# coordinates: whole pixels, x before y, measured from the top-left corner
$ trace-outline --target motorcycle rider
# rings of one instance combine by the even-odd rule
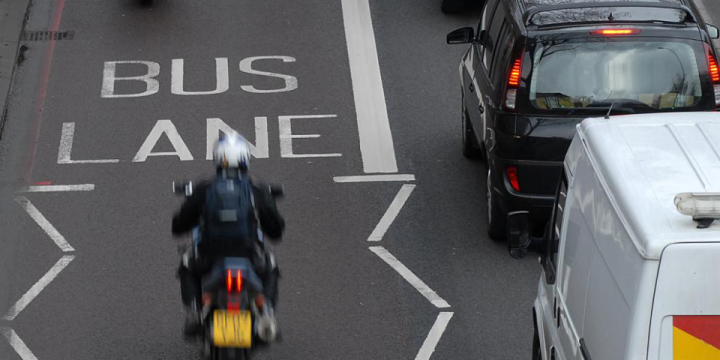
[[[277,304],[279,271],[269,245],[264,242],[263,235],[275,241],[280,241],[284,228],[284,221],[277,209],[275,200],[268,186],[249,179],[248,168],[250,157],[250,147],[246,140],[237,133],[231,133],[220,137],[214,147],[213,158],[217,171],[215,179],[201,183],[194,188],[172,220],[172,233],[177,236],[197,228],[201,240],[196,242],[196,247],[190,249],[183,256],[178,272],[180,278],[182,301],[186,308],[185,335],[190,336],[196,334],[200,328],[199,312],[201,295],[200,281],[204,273],[210,270],[215,262],[225,257],[246,257],[251,259],[259,275],[262,279],[265,291],[266,303],[262,318],[258,320],[264,329],[271,329],[270,333],[263,330],[260,336],[262,340],[271,341],[277,334],[277,327],[274,315],[273,306]],[[219,188],[228,185],[231,190],[245,186],[251,187],[246,193],[250,202],[247,206],[250,211],[245,214],[239,214],[239,219],[233,219],[234,224],[245,224],[252,239],[233,239],[229,241],[212,234],[218,234],[217,229],[227,225],[213,219],[208,208],[215,208],[217,202],[228,203],[237,202],[239,197],[227,200],[227,192],[223,193]]]

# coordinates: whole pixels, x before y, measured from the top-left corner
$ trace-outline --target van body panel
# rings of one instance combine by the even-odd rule
[[[609,198],[638,252],[645,258],[658,260],[665,246],[678,242],[720,242],[720,228],[717,224],[701,232],[696,231],[697,224],[691,217],[680,214],[675,208],[674,198],[677,194],[687,192],[720,192],[720,112],[698,112],[694,113],[682,113],[634,115],[615,117],[610,121],[602,118],[588,119],[578,127],[579,135],[586,145],[597,170],[602,175]]]
[[[675,317],[692,315],[713,316],[720,316],[720,277],[718,271],[720,260],[720,243],[682,243],[669,245],[663,252],[661,257],[653,306],[652,317],[650,325],[649,360],[670,360],[674,358],[674,346],[675,340],[673,331]],[[716,325],[717,331],[720,332],[720,325]],[[719,348],[716,354],[720,354]]]

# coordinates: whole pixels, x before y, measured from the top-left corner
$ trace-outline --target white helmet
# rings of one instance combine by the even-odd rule
[[[247,170],[249,163],[251,153],[249,144],[243,137],[236,133],[234,132],[225,135],[222,132],[218,141],[214,146],[213,157],[214,162],[217,168],[226,169],[232,169]]]

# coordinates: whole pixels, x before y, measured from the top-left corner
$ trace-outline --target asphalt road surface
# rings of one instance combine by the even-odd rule
[[[138,1],[36,0],[29,11],[21,63],[17,68],[0,145],[0,298],[0,359],[190,359],[199,357],[199,344],[185,342],[181,335],[183,313],[175,271],[179,258],[169,221],[182,200],[170,194],[172,180],[198,180],[214,174],[206,150],[219,130],[230,126],[245,135],[254,146],[253,174],[267,182],[285,184],[286,197],[280,205],[287,221],[286,237],[275,249],[283,274],[278,312],[285,340],[256,354],[257,359],[530,359],[532,335],[531,307],[540,270],[534,258],[512,261],[503,244],[487,239],[485,225],[485,168],[461,157],[460,103],[457,67],[463,48],[445,46],[445,34],[459,27],[477,25],[478,14],[444,16],[435,0],[337,0],[199,1],[157,0],[153,7],[141,7]],[[52,41],[32,31],[59,31]],[[713,8],[710,15],[720,21],[720,8]]]

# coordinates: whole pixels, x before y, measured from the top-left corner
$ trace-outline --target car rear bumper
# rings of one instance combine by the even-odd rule
[[[504,213],[523,210],[529,211],[535,228],[543,227],[550,217],[555,196],[554,191],[549,191],[550,188],[555,189],[558,181],[562,163],[554,162],[530,161],[522,161],[507,159],[495,158],[491,160],[492,172],[492,190],[498,200],[497,205],[501,207]],[[509,182],[506,168],[514,165],[518,170],[518,175],[520,179],[520,191],[516,191]],[[523,185],[533,181],[543,184],[552,184],[541,187],[547,190],[540,193],[523,192]],[[527,186],[533,189],[539,189],[539,186]]]

